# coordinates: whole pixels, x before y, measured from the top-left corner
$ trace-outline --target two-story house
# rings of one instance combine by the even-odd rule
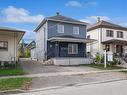
[[[115,24],[105,21],[101,20],[102,21],[98,21],[96,24],[92,25],[88,28],[87,37],[90,38],[98,40],[92,44],[88,44],[87,47],[87,52],[90,52],[94,57],[96,53],[100,53],[102,54],[105,48],[108,52],[109,51],[116,55],[121,55],[127,53],[127,28],[119,25]]]
[[[68,17],[64,16],[61,15],[57,12],[56,16],[48,17],[44,18],[44,19],[35,30],[36,34],[37,34],[36,39],[36,47],[37,59],[40,60],[44,60],[51,59],[51,57],[54,61],[54,64],[59,65],[64,64],[68,65],[71,64],[75,65],[76,64],[82,64],[84,59],[85,59],[86,53],[86,43],[89,42],[94,41],[90,39],[86,39],[86,29],[87,23],[82,22]],[[84,62],[85,64],[85,61]]]

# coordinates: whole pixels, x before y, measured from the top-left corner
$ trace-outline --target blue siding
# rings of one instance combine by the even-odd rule
[[[68,54],[68,46],[69,42],[64,42],[56,43],[59,45],[55,45],[57,44],[55,43],[48,42],[48,51],[47,56],[48,58],[55,57],[85,57],[86,51],[86,44],[82,43],[76,43],[74,44],[78,44],[78,54]]]
[[[86,38],[86,25],[80,25],[72,24],[64,23],[60,23],[64,25],[64,33],[58,33],[57,30],[57,24],[61,22],[49,21],[48,22],[48,38],[50,38],[56,36],[70,35],[76,37],[82,38]],[[79,28],[79,35],[77,35],[73,34],[73,26],[78,26]]]

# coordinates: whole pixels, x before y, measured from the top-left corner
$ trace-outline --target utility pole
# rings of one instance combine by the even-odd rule
[[[106,56],[106,50],[104,50],[104,68],[106,68],[106,65],[107,61],[106,63],[107,56],[106,58],[107,54]]]

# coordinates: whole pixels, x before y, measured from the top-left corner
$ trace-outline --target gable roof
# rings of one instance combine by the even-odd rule
[[[57,16],[47,17],[48,21],[49,20],[62,21],[65,22],[63,21],[73,23],[86,25],[87,23],[76,20],[72,18],[60,15],[55,15]]]
[[[35,31],[39,30],[40,27],[47,21],[55,21],[69,23],[78,24],[83,25],[87,25],[89,24],[81,21],[79,21],[69,17],[63,16],[59,14],[58,14],[55,16],[47,17],[43,19],[43,20],[34,31],[37,32]]]
[[[87,28],[89,29],[87,29],[88,31],[93,30],[99,28],[107,28],[114,29],[123,30],[127,31],[127,28],[116,24],[105,21],[102,20],[94,24]]]

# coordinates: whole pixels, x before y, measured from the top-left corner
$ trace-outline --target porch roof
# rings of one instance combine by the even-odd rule
[[[86,43],[90,43],[95,41],[97,40],[91,39],[80,38],[74,37],[51,37],[53,38],[49,38],[48,41],[54,42],[58,41],[56,42],[77,42]]]
[[[101,43],[106,44],[116,44],[127,45],[127,41],[125,40],[112,39],[110,40],[108,40]]]

